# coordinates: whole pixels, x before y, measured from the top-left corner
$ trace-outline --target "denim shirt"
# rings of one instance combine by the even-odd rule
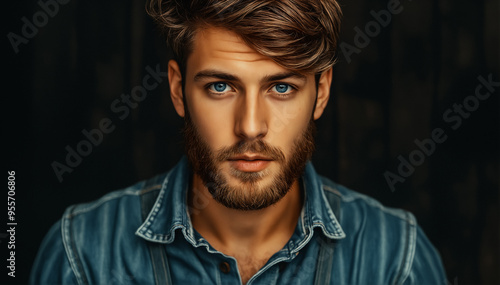
[[[170,172],[119,191],[112,192],[93,202],[69,207],[61,219],[51,228],[41,245],[30,276],[30,284],[147,284],[164,283],[157,278],[163,272],[158,272],[152,261],[153,252],[162,252],[172,284],[242,284],[236,259],[214,249],[192,226],[190,215],[197,215],[197,209],[189,209],[187,202],[190,173],[186,157],[182,159]],[[413,215],[406,211],[384,207],[375,200],[334,183],[318,175],[309,161],[301,180],[304,193],[304,204],[293,235],[285,246],[273,255],[246,284],[317,284],[319,277],[326,284],[447,284],[440,256],[417,224]],[[141,196],[154,192],[156,197],[151,209],[141,215]]]

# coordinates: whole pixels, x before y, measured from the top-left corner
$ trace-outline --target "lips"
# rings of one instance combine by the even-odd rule
[[[271,158],[259,155],[238,155],[228,159],[232,167],[240,171],[245,172],[258,172],[263,170],[272,162]]]

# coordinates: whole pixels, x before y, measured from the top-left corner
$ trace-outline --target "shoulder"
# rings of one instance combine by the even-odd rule
[[[325,195],[329,200],[333,197],[340,200],[340,206],[342,213],[348,212],[351,220],[355,220],[355,218],[362,218],[360,217],[371,218],[374,214],[376,218],[393,220],[395,223],[399,221],[412,226],[416,226],[417,224],[416,220],[413,214],[402,209],[387,207],[382,204],[377,200],[369,196],[355,191],[336,183],[325,177],[321,177],[322,187]]]
[[[63,228],[67,223],[71,223],[73,227],[78,226],[84,226],[90,223],[95,227],[102,227],[109,228],[110,223],[118,223],[125,222],[128,224],[134,224],[138,227],[142,221],[141,210],[141,196],[154,192],[159,192],[166,175],[162,174],[146,180],[141,181],[131,186],[119,190],[113,191],[92,202],[78,204],[68,207],[64,213],[61,220]]]
[[[69,260],[66,255],[62,239],[61,222],[57,221],[51,228],[46,235],[41,245],[32,267],[30,277],[29,283],[34,285],[37,284],[77,284],[76,277],[71,267]]]
[[[61,226],[64,240],[68,242],[84,243],[93,238],[90,235],[98,236],[100,241],[116,238],[116,234],[134,235],[138,227],[142,224],[144,219],[141,204],[142,196],[150,194],[157,194],[161,190],[166,174],[162,174],[146,180],[142,181],[123,189],[111,192],[92,202],[73,205],[67,208],[61,219]]]
[[[364,233],[359,237],[366,237],[370,236],[370,239],[380,240],[382,242],[388,240],[386,235],[394,236],[396,232],[400,237],[402,234],[406,235],[406,239],[400,241],[407,241],[411,243],[415,242],[416,229],[418,226],[416,218],[411,212],[401,209],[386,207],[377,200],[371,197],[347,188],[324,177],[321,177],[323,192],[329,202],[337,201],[338,205],[332,205],[332,207],[340,207],[337,211],[339,214],[338,220],[347,236],[351,235],[351,237],[360,233]]]
[[[88,278],[102,275],[104,271],[93,265],[98,264],[105,265],[117,262],[111,262],[110,257],[120,253],[120,248],[129,248],[131,244],[138,244],[135,232],[143,222],[141,210],[141,196],[150,193],[159,192],[165,175],[160,175],[153,178],[139,182],[129,187],[111,192],[92,202],[78,204],[68,207],[59,221],[54,224],[43,240],[38,252],[30,277],[32,284],[52,283],[57,284],[69,284],[91,282]],[[119,272],[116,270],[106,270],[106,272]]]
[[[338,249],[344,260],[351,263],[354,269],[373,277],[378,276],[379,280],[372,278],[373,284],[402,284],[411,280],[410,284],[416,284],[420,282],[427,282],[439,284],[445,283],[445,275],[439,254],[420,228],[414,215],[408,211],[401,209],[386,207],[374,198],[368,196],[349,189],[326,178],[321,177],[323,191],[328,201],[339,201],[340,213],[338,219],[347,237],[339,242]],[[363,280],[351,280],[354,282]]]

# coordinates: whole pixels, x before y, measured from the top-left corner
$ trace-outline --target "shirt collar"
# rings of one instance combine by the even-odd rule
[[[345,234],[334,212],[340,212],[340,203],[330,203],[326,196],[324,189],[323,180],[316,172],[311,162],[307,162],[304,174],[302,177],[305,201],[300,217],[298,228],[301,228],[303,234],[307,235],[313,232],[314,228],[320,228],[322,233],[329,239],[340,239],[345,237]],[[338,209],[331,207],[339,207]]]
[[[153,242],[170,243],[175,239],[176,230],[180,229],[186,238],[194,240],[193,235],[193,229],[188,215],[187,196],[189,184],[190,173],[187,158],[183,157],[173,169],[168,172],[162,184],[158,197],[145,221],[136,231],[136,235]]]
[[[195,237],[194,232],[188,212],[187,197],[189,185],[190,173],[189,165],[186,157],[183,157],[175,167],[168,173],[163,181],[158,197],[145,221],[136,231],[136,235],[153,242],[166,243],[171,243],[175,238],[176,231],[180,230],[186,239],[195,245]],[[344,238],[345,234],[342,229],[324,193],[321,179],[314,169],[311,162],[308,162],[302,179],[305,195],[305,202],[299,220],[296,232],[301,240],[310,239],[310,233],[313,233],[314,228],[318,227],[327,238],[336,239]]]

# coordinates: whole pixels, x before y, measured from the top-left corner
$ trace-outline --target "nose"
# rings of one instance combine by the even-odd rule
[[[250,140],[263,138],[268,133],[268,128],[266,108],[262,98],[257,94],[247,94],[241,97],[237,105],[235,112],[235,134],[239,137],[246,140]]]

